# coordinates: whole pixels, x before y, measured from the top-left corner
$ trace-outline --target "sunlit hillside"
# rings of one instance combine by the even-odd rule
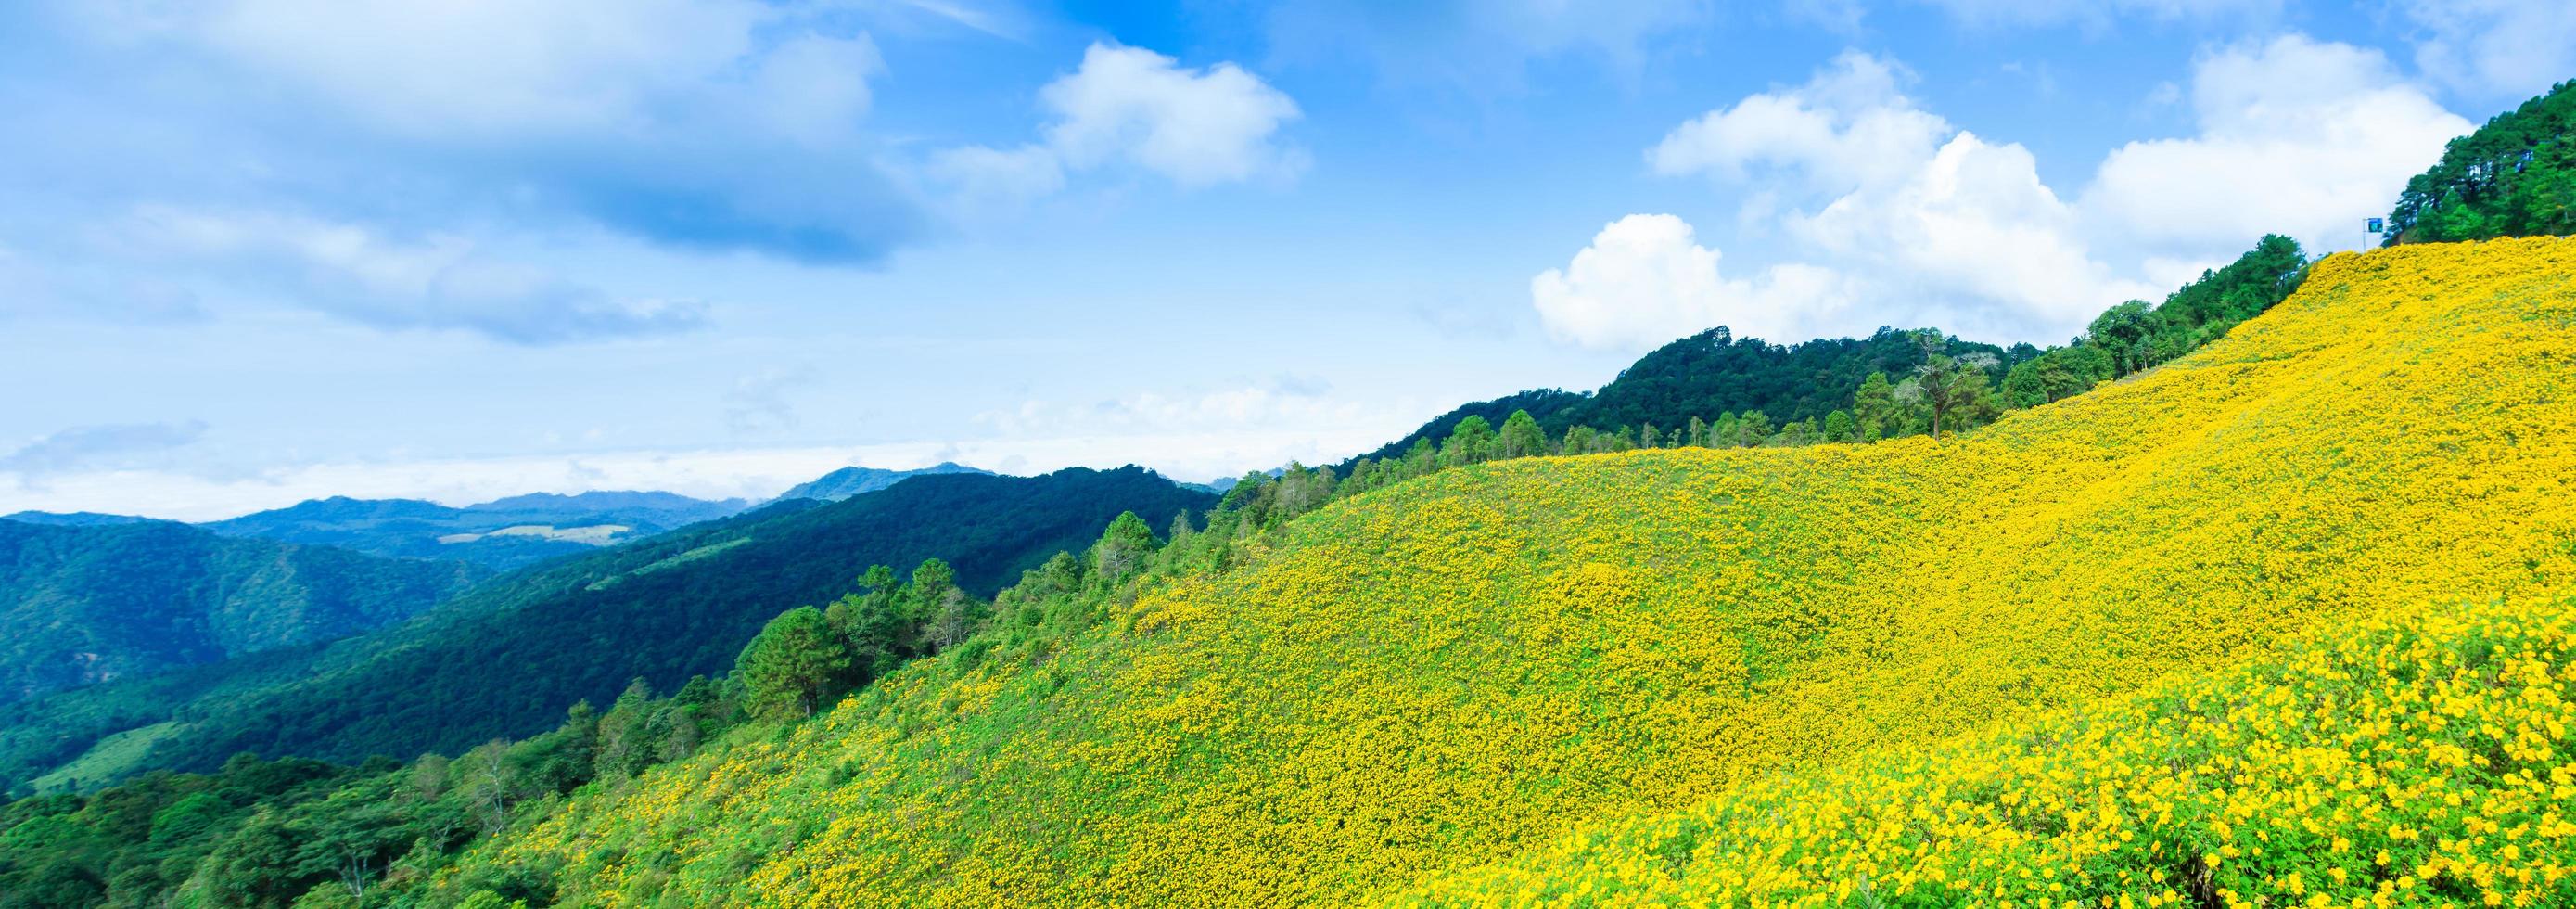
[[[2124,383],[2014,415],[1964,438],[1759,450],[1681,449],[1517,460],[1445,472],[1323,508],[1229,572],[1165,583],[1056,649],[922,661],[812,722],[584,793],[548,821],[483,849],[450,875],[451,893],[522,872],[546,875],[576,903],[1273,905],[1284,901],[1354,902],[1561,844],[1566,832],[1677,809],[1737,820],[1778,788],[1705,807],[1732,787],[1925,748],[1971,748],[1992,725],[2248,664],[2303,634],[2423,608],[2576,592],[2576,241],[2537,239],[2403,247],[2324,260],[2295,297],[2200,352]],[[1818,809],[1910,784],[1850,777]],[[2114,721],[2153,726],[2152,701],[2113,700]],[[2524,616],[2513,633],[2546,638],[2565,623]],[[2214,676],[2252,695],[2277,684],[2254,675]],[[2225,767],[2251,774],[2277,757],[2251,750]],[[2191,710],[2226,710],[2226,690],[2201,689]],[[1527,880],[1489,870],[1480,879],[1506,892]],[[1683,870],[1722,875],[1732,868],[1713,855]],[[2431,760],[2432,750],[2407,748],[2387,760]],[[1784,822],[1783,839],[1822,828]]]
[[[1982,735],[1922,749],[1884,749],[1842,768],[1758,778],[1679,812],[1584,826],[1553,845],[1495,868],[1439,876],[1400,902],[1421,905],[1953,905],[2013,901],[2032,906],[2408,906],[2432,903],[2527,906],[2576,905],[2576,768],[2568,751],[2576,718],[2576,600],[2444,604],[2322,630],[2244,668],[2102,699]]]

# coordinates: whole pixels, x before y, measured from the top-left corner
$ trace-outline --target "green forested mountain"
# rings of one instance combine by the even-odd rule
[[[1086,546],[1121,511],[1169,517],[1207,508],[1215,499],[1133,467],[1109,471],[1074,469],[1034,478],[962,474],[918,478],[836,504],[793,499],[743,515],[539,566],[494,579],[431,615],[380,632],[298,652],[207,668],[184,678],[90,687],[0,710],[0,777],[31,781],[121,732],[149,728],[149,743],[110,739],[117,759],[82,762],[85,782],[144,768],[211,768],[240,751],[354,761],[369,756],[461,751],[497,736],[521,736],[552,726],[575,700],[606,703],[639,676],[659,691],[728,666],[765,621],[792,607],[827,603],[857,588],[867,567],[946,560],[957,587],[982,598],[1056,553]]]
[[[186,525],[154,521],[48,526],[0,519],[0,701],[9,701],[77,686],[134,677],[260,651],[350,635],[413,617],[463,588],[484,573],[472,566],[374,557],[336,549],[223,537]]]
[[[2388,244],[2472,240],[2511,236],[2576,234],[2576,79],[2493,118],[2473,133],[2451,140],[2438,164],[2410,180],[2389,218]]]
[[[1360,459],[1382,461],[1402,456],[1419,441],[1441,442],[1470,417],[1481,417],[1486,425],[1500,427],[1515,411],[1527,411],[1550,437],[1562,437],[1569,428],[1585,426],[1607,431],[1653,425],[1667,430],[1682,427],[1694,419],[1714,424],[1727,415],[1759,412],[1774,426],[1810,420],[1822,421],[1832,411],[1851,408],[1853,393],[1872,372],[1901,377],[1925,362],[1926,353],[1909,332],[1883,328],[1864,339],[1837,338],[1782,345],[1755,338],[1737,338],[1724,326],[1674,341],[1643,356],[1601,389],[1587,394],[1544,388],[1460,406],[1381,448],[1346,462],[1336,471],[1346,476]],[[2024,344],[2008,349],[1954,339],[1948,349],[1953,356],[1986,353],[1998,357],[1991,378],[2000,379],[2007,368],[2040,352]]]
[[[741,500],[706,501],[664,492],[587,492],[576,495],[532,494],[461,507],[408,499],[373,500],[332,497],[201,525],[223,535],[332,546],[378,555],[470,561],[498,569],[518,568],[555,557],[592,551],[606,544],[632,541],[694,523],[738,513],[749,504]]]

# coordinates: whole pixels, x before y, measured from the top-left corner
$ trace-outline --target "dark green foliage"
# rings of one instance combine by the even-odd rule
[[[2155,306],[2134,299],[2111,307],[2091,322],[2087,334],[2065,348],[2055,348],[2015,364],[2003,378],[1999,396],[2008,407],[2038,406],[2082,393],[2098,383],[2129,375],[2177,358],[2223,336],[2236,325],[2275,306],[2295,291],[2307,273],[2307,259],[2294,239],[2269,234],[2231,264],[2205,272]]]
[[[1784,346],[1753,338],[1739,338],[1720,328],[1676,341],[1642,357],[1580,408],[1571,409],[1559,422],[1543,422],[1553,435],[1576,423],[1598,427],[1659,425],[1680,426],[1693,417],[1713,421],[1726,412],[1758,411],[1781,424],[1823,419],[1829,412],[1850,406],[1852,393],[1871,372],[1905,375],[1924,362],[1910,332],[1883,328],[1864,339],[1822,339]],[[2003,347],[1954,341],[1953,355],[1984,353],[2003,361],[2007,353]]]
[[[1527,413],[1542,439],[1563,440],[1569,432],[1580,432],[1575,444],[1551,444],[1547,453],[1580,453],[1682,444],[1767,445],[1778,427],[1822,420],[1834,410],[1852,407],[1852,393],[1872,372],[1906,376],[1923,361],[1910,333],[1884,327],[1865,339],[1822,339],[1786,346],[1737,336],[1721,327],[1675,341],[1643,356],[1602,389],[1589,394],[1536,390],[1461,406],[1380,449],[1337,466],[1338,475],[1351,476],[1362,460],[1382,464],[1414,461],[1416,449],[1427,444],[1432,455],[1449,463],[1473,463],[1490,458],[1529,456],[1530,435],[1509,425],[1514,414]],[[1991,378],[2002,379],[2002,369],[2040,354],[2025,344],[2011,349],[1956,341],[1956,355],[1989,354],[1999,362]],[[1757,426],[1730,425],[1721,439],[1706,440],[1725,414],[1760,413]],[[1459,438],[1471,420],[1482,425]]]
[[[1502,398],[1465,404],[1428,422],[1407,435],[1337,467],[1344,474],[1361,458],[1378,461],[1400,459],[1416,446],[1451,436],[1459,424],[1470,417],[1482,418],[1488,425],[1503,423],[1513,412],[1526,411],[1544,425],[1561,426],[1567,421],[1555,419],[1562,413],[1589,400],[1589,395],[1553,389],[1522,391]]]
[[[2439,162],[2409,182],[2389,218],[2387,243],[2464,241],[2509,236],[2576,234],[2576,127],[2576,81],[2569,81],[2493,119],[2472,134],[2451,140]]]
[[[820,610],[802,606],[774,618],[744,649],[736,662],[735,675],[744,687],[746,709],[759,719],[800,719],[837,696],[839,683],[850,673],[851,659],[845,640],[831,630]]]
[[[1137,468],[1110,471],[1070,470],[1036,478],[964,475],[922,477],[829,506],[802,500],[500,577],[421,620],[323,647],[209,668],[180,685],[113,684],[72,691],[0,710],[0,778],[27,780],[79,754],[104,734],[175,718],[186,721],[128,769],[204,769],[239,750],[356,761],[370,754],[456,753],[483,741],[544,729],[573,701],[609,702],[639,676],[659,689],[726,669],[766,621],[794,606],[832,602],[859,585],[855,566],[946,558],[954,579],[939,582],[978,597],[1057,553],[1084,547],[1120,512],[1167,514],[1205,510],[1214,499]],[[900,633],[913,634],[942,604],[904,600]],[[904,658],[918,642],[895,640],[887,653],[857,653],[873,665]]]
[[[0,520],[0,703],[105,680],[143,676],[265,650],[346,636],[407,619],[460,592],[484,573],[470,566],[379,558],[335,549],[225,538],[186,525],[164,522],[45,526]]]

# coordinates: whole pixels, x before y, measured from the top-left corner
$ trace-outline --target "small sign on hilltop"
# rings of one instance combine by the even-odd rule
[[[2384,218],[2372,217],[2367,220],[2367,231],[2374,234],[2379,234],[2384,232]]]

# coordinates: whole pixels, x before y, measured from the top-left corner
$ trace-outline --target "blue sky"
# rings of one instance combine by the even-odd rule
[[[1929,323],[1982,339],[2062,342],[2105,304],[2160,292],[2278,230],[2321,250],[2348,246],[2449,137],[2576,72],[2576,7],[2550,2],[2221,3],[2202,0],[1842,2],[1148,3],[1019,4],[971,0],[406,2],[127,2],[11,4],[0,24],[0,380],[18,391],[0,414],[0,508],[83,509],[208,519],[330,494],[475,500],[528,491],[631,487],[758,497],[845,463],[906,468],[949,457],[1013,473],[1137,462],[1189,480],[1360,452],[1461,401],[1543,386],[1594,388],[1654,344],[1716,324],[1783,341]]]

